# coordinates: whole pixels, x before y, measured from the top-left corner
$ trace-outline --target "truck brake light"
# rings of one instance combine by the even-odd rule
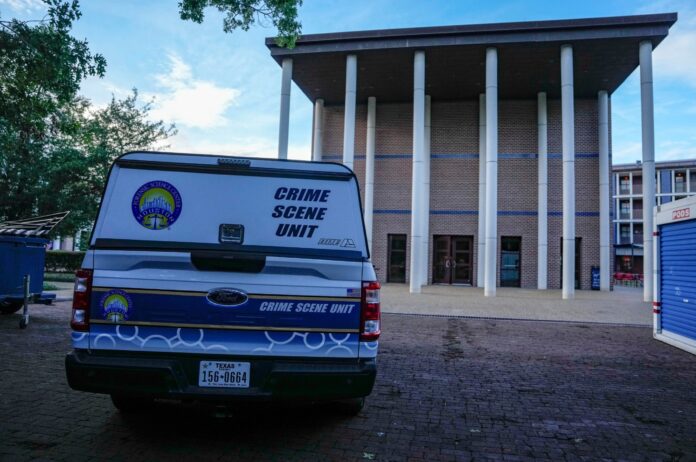
[[[70,324],[72,329],[76,331],[87,331],[89,328],[89,310],[92,287],[93,271],[90,269],[81,269],[76,271],[73,301],[72,315]]]
[[[381,331],[380,323],[381,319],[380,298],[380,283],[375,281],[363,282],[362,287],[361,314],[361,320],[360,341],[368,342],[375,341],[379,338]]]

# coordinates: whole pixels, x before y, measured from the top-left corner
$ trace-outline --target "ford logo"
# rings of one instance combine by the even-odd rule
[[[225,288],[217,288],[209,291],[206,298],[210,304],[217,306],[230,307],[234,307],[242,305],[246,303],[248,299],[247,294],[241,290]]]

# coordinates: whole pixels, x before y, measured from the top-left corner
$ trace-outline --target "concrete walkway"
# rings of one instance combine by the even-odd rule
[[[56,293],[56,301],[67,301],[72,300],[73,297],[74,283],[72,282],[48,281],[48,283],[59,288],[55,290],[44,291],[50,293]]]
[[[564,321],[594,322],[623,324],[652,325],[652,309],[650,303],[642,302],[642,289],[636,288],[617,287],[611,292],[589,291],[576,291],[575,300],[562,300],[560,290],[541,291],[515,288],[497,288],[497,297],[489,298],[483,296],[483,289],[458,286],[425,286],[420,294],[409,294],[408,285],[398,284],[383,284],[381,295],[383,312],[391,313],[438,315]]]

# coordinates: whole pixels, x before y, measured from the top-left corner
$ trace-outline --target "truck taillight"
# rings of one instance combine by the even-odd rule
[[[375,281],[370,282],[363,282],[362,289],[361,312],[361,322],[360,341],[364,341],[368,342],[377,340],[381,334],[380,322],[381,318],[380,307],[380,283]]]
[[[76,271],[76,275],[74,289],[72,315],[70,324],[72,329],[76,331],[87,331],[89,327],[89,313],[92,284],[93,271],[90,269],[81,269]]]

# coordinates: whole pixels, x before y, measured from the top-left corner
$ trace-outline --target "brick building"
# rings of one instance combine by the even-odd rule
[[[601,288],[608,291],[611,269],[610,186],[610,96],[640,64],[644,123],[644,166],[654,169],[651,54],[676,20],[676,13],[658,15],[354,32],[302,36],[292,50],[277,47],[271,38],[266,43],[282,70],[279,158],[287,158],[287,138],[291,79],[314,104],[313,159],[343,162],[354,170],[360,182],[372,259],[382,282],[408,282],[413,293],[426,283],[469,284],[485,288],[486,295],[495,295],[495,287],[562,288],[564,298],[572,298],[575,289],[590,289],[592,267],[599,267]]]

